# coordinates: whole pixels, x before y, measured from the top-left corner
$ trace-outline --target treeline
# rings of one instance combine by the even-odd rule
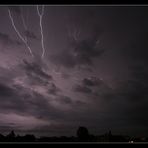
[[[4,136],[5,135],[0,134],[0,142],[132,142],[148,142],[148,138],[143,137],[141,138],[136,138],[128,136],[117,135],[113,135],[110,130],[109,132],[102,135],[93,135],[89,133],[87,128],[85,127],[79,127],[77,131],[76,132],[76,136],[66,137],[67,136],[53,137],[41,137],[39,138],[35,137],[35,135],[28,134],[23,136],[17,135],[16,135],[14,131],[11,131],[8,135]]]

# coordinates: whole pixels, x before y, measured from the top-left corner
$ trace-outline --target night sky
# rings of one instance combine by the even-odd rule
[[[1,21],[0,26],[0,133],[7,133],[13,130],[19,133],[32,133],[39,136],[44,135],[52,136],[57,135],[75,135],[76,131],[79,126],[86,126],[92,134],[101,134],[110,130],[114,133],[143,136],[148,136],[148,66],[148,7],[115,6],[41,6],[33,6],[0,6],[0,17]],[[13,25],[16,25],[17,33]],[[19,33],[22,38],[17,34]]]

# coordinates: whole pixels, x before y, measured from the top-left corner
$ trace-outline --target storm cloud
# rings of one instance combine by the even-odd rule
[[[98,40],[99,40],[97,35],[95,34],[93,34],[93,36],[91,38],[78,40],[79,41],[75,40],[71,41],[67,48],[60,53],[53,55],[50,58],[53,63],[62,65],[63,66],[69,68],[78,67],[82,65],[87,66],[92,66],[93,64],[93,60],[94,58],[98,58],[100,56],[104,53],[104,49],[103,48],[98,46]]]
[[[147,7],[104,7],[95,6],[91,7],[65,6],[45,6],[44,16],[42,21],[43,29],[45,52],[45,56],[41,58],[41,50],[42,52],[40,25],[39,18],[37,14],[36,6],[13,6],[0,8],[0,16],[3,21],[0,25],[0,95],[0,131],[8,131],[12,128],[20,130],[24,133],[29,130],[33,133],[38,132],[39,135],[47,134],[56,135],[73,135],[78,126],[85,126],[92,130],[92,134],[96,134],[103,133],[110,129],[117,133],[138,134],[140,130],[146,135],[148,119],[147,121],[148,107],[147,95],[148,83],[147,53],[148,25],[148,11]],[[23,36],[28,39],[28,44],[33,51],[34,57],[30,56],[26,47],[22,45],[11,23],[8,13],[8,8],[10,9],[17,28]],[[21,16],[22,15],[27,26],[27,29],[24,28]]]
[[[24,62],[23,65],[24,63],[23,67],[29,76],[30,75],[35,75],[33,76],[38,77],[48,80],[52,80],[52,76],[49,74],[48,74],[44,71],[43,71],[42,67],[38,64],[34,62],[30,63],[29,63],[25,60],[22,61]]]

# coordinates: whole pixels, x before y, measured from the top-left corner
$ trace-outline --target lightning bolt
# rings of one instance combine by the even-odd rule
[[[21,15],[21,16],[24,28],[25,28],[25,31],[27,31],[27,26],[26,26],[24,18],[22,14]],[[25,36],[25,39],[27,43],[27,36]]]
[[[21,12],[21,17],[23,24],[25,30],[27,30],[27,26],[25,22],[25,20],[23,14]]]
[[[78,30],[74,25],[73,32],[72,31],[70,27],[71,26],[67,26],[68,32],[68,36],[73,39],[75,40],[73,41],[78,41],[79,39],[80,34],[80,30]]]
[[[9,16],[11,21],[11,23],[15,31],[19,37],[23,42],[26,46],[30,53],[33,58],[34,56],[30,47],[27,42],[20,33],[17,29],[14,22],[10,9],[8,9]]]
[[[39,7],[38,5],[37,7],[37,12],[40,19],[40,26],[41,38],[42,52],[42,58],[44,58],[45,51],[44,40],[43,29],[42,24],[42,20],[44,13],[44,6],[42,6],[41,12],[40,14]]]
[[[25,31],[29,30],[28,29],[26,24],[25,21],[23,14],[21,12],[21,17]],[[25,36],[25,39],[27,43],[27,36]]]

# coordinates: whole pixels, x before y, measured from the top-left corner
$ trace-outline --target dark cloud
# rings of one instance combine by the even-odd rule
[[[43,59],[35,56],[40,56],[40,42],[36,42],[38,39],[37,34],[40,34],[39,23],[39,18],[32,7],[8,6],[5,11],[3,8],[0,13],[2,22],[0,28],[3,33],[0,33],[0,46],[7,45],[11,47],[14,45],[23,45],[13,38],[15,33],[11,25],[7,12],[9,7],[19,30],[25,28],[20,26],[22,24],[21,15],[23,15],[28,27],[32,29],[25,31],[23,35],[35,42],[29,43],[34,50],[35,58],[25,55],[26,59],[21,63],[19,57],[24,55],[11,50],[1,54],[0,66],[8,69],[0,68],[0,114],[8,115],[15,114],[22,118],[31,116],[49,122],[49,128],[38,127],[41,133],[51,129],[56,131],[55,134],[59,133],[58,128],[50,126],[53,120],[64,132],[71,131],[71,127],[81,125],[86,125],[91,129],[99,133],[97,129],[101,128],[106,130],[107,128],[120,129],[124,132],[124,127],[132,128],[135,127],[141,129],[143,125],[147,131],[148,121],[146,117],[148,110],[147,92],[148,88],[148,70],[147,66],[148,58],[148,46],[147,42],[148,38],[147,28],[148,24],[147,18],[147,8],[134,8],[92,7],[60,7],[53,9],[46,7],[47,15],[44,20],[49,28],[43,25],[44,33],[44,42],[46,47],[45,58]],[[76,38],[69,38],[66,32],[65,21],[67,26],[73,24],[73,32],[77,26],[81,34]],[[10,130],[9,126],[16,126],[16,130],[19,125],[5,119],[7,127],[3,126],[2,118],[0,122],[4,129]],[[60,67],[60,71],[55,72],[55,76],[50,73],[54,67]],[[69,20],[62,21],[68,16]],[[123,51],[121,48],[128,45]],[[11,58],[12,51],[14,58]],[[104,79],[99,79],[100,75]],[[104,29],[98,29],[102,26]],[[107,51],[103,49],[111,49]],[[20,13],[23,7],[22,14]],[[6,35],[5,32],[10,32]],[[22,50],[17,47],[16,49]],[[37,25],[36,27],[31,27]]]
[[[124,48],[124,54],[125,52],[124,57],[126,53],[126,57],[132,62],[132,65],[134,61],[135,62],[137,63],[137,61],[140,65],[140,62],[145,62],[146,64],[147,60],[148,52],[147,50],[148,46],[147,39],[148,41],[148,32],[146,31],[144,32],[138,32],[134,33],[135,36],[130,40],[128,45],[126,45],[128,46]]]
[[[84,93],[89,94],[93,93],[92,92],[92,90],[88,87],[81,85],[77,85],[73,87],[73,90],[76,92]]]
[[[79,64],[85,64],[83,65],[87,64],[90,65],[92,64],[92,60],[95,56],[96,57],[100,56],[103,52],[103,50],[99,50],[101,49],[95,47],[95,43],[92,41],[82,40],[81,42],[77,43],[76,44],[74,48],[74,56],[75,56],[78,63]]]
[[[125,115],[127,119],[125,120],[127,120],[129,124],[133,124],[137,126],[137,125],[142,127],[143,126],[147,126],[148,122],[148,120],[145,116],[147,113],[148,115],[148,107],[147,103],[148,103],[146,100],[144,103],[141,103],[141,102],[137,104],[131,104],[127,106],[126,110],[124,110],[123,115],[124,113],[124,117]]]
[[[135,67],[131,67],[130,71],[131,73],[131,75],[130,75],[128,80],[123,82],[121,86],[123,87],[119,87],[119,88],[118,92],[122,93],[120,95],[125,97],[128,100],[134,103],[135,102],[141,102],[147,98],[148,96],[147,90],[148,88],[148,77],[147,79],[148,72],[147,68],[146,68],[142,66],[135,66],[137,67],[133,66]]]
[[[84,105],[84,103],[80,101],[80,102],[73,101],[70,97],[63,95],[58,95],[54,98],[53,102],[54,101],[59,104],[61,105],[57,107],[52,104],[51,98],[47,97],[41,95],[34,91],[33,96],[28,96],[28,95],[24,98],[26,98],[26,102],[29,102],[27,103],[26,104],[27,109],[26,113],[33,115],[33,116],[47,120],[54,120],[60,122],[58,123],[68,122],[70,120],[72,111],[73,110],[69,111],[62,111],[61,108],[63,105],[67,105],[67,106],[71,107],[75,106],[77,108],[79,106],[76,106],[79,102],[80,107]],[[27,106],[28,103],[28,108]]]
[[[1,99],[0,108],[0,112],[3,113],[8,113],[6,114],[13,113],[18,114],[24,116],[22,115],[29,116],[33,116],[37,118],[42,117],[47,120],[54,119],[61,115],[60,111],[56,108],[53,107],[55,106],[52,106],[46,97],[28,88],[24,88],[23,86],[18,85],[18,87],[15,87],[13,88],[3,84],[2,85],[1,83],[0,88],[3,92],[0,93],[0,101]]]
[[[58,94],[60,95],[57,95],[55,99],[57,99],[55,100],[63,106],[64,105],[66,105],[70,108],[81,108],[87,106],[87,105],[88,104],[83,101],[79,100],[75,100],[72,98],[63,94]],[[69,120],[68,118],[67,120]]]
[[[53,82],[50,82],[47,87],[49,95],[50,94],[55,95],[59,94],[57,93],[61,91],[60,90]]]
[[[82,79],[79,84],[74,85],[72,89],[73,91],[81,93],[87,96],[87,95],[91,95],[89,97],[91,96],[91,99],[96,100],[99,98],[99,100],[102,100],[103,102],[115,100],[118,98],[118,93],[107,85],[104,81],[99,79],[99,78],[92,76],[91,77],[85,78]]]
[[[59,65],[60,64],[68,68],[71,68],[75,66],[76,64],[76,62],[74,56],[67,50],[65,50],[60,53],[55,54],[57,55],[52,55],[50,58],[50,59],[54,64]]]
[[[96,94],[97,95],[94,90],[96,90],[93,88],[100,88],[105,85],[103,81],[96,77],[92,76],[91,77],[85,78],[83,78],[80,82],[80,84],[76,84],[73,88],[74,90],[78,92],[89,93]],[[105,87],[104,89],[106,89]]]
[[[19,95],[20,90],[16,90],[16,89],[9,86],[5,84],[0,84],[1,93],[0,94],[0,101],[1,99],[0,107],[0,111],[3,112],[23,112],[25,109],[24,105],[25,106],[24,102],[22,98],[23,97]]]
[[[130,81],[132,82],[128,82],[124,87],[126,87],[122,90],[123,92],[124,97],[129,101],[132,101],[133,103],[139,101],[137,102],[141,101],[140,102],[144,99],[146,99],[148,95],[147,90],[148,87],[144,86],[146,85],[141,85],[140,83],[135,81]]]
[[[47,73],[46,72],[40,64],[39,62],[35,61],[31,62],[27,62],[25,59],[23,62],[23,69],[24,69],[26,74],[28,78],[29,85],[39,86],[44,87],[42,86],[46,87],[44,88],[49,95],[56,95],[54,96],[59,95],[57,94],[61,92],[61,89],[58,88],[55,83],[53,79],[52,75],[51,75]]]
[[[99,79],[95,77],[92,77],[88,78],[84,78],[82,81],[83,85],[91,87],[91,86],[94,87],[92,86],[97,86],[103,83],[102,82],[100,79]]]
[[[1,83],[0,86],[0,97],[13,97],[15,94],[13,90],[13,89],[6,85]]]
[[[43,79],[49,81],[51,81],[53,79],[51,75],[48,74],[44,71],[43,70],[41,66],[42,65],[38,65],[40,64],[36,62],[28,62],[25,60],[23,60],[23,67],[25,70],[27,74],[27,75],[32,76],[34,77],[35,75],[35,78]]]
[[[28,38],[37,40],[38,39],[36,35],[34,34],[35,33],[29,30],[26,30],[24,33],[24,35]]]
[[[104,53],[104,50],[99,47],[98,48],[97,41],[97,36],[96,34],[94,38],[94,35],[92,38],[88,39],[79,40],[77,41],[75,40],[71,42],[69,47],[65,50],[62,51],[62,52],[51,56],[50,58],[53,63],[62,65],[63,66],[68,68],[72,68],[76,66],[78,66],[78,67],[82,65],[91,66],[93,65],[93,59],[100,56]]]
[[[11,39],[9,35],[2,33],[0,33],[0,42],[1,44],[7,46],[14,45],[18,46],[17,45],[19,46],[23,44],[22,43],[16,40]]]
[[[128,80],[121,82],[121,87],[119,87],[117,91],[119,94],[119,96],[121,96],[129,102],[127,103],[132,103],[133,105],[137,103],[143,102],[147,99],[148,95],[147,93],[148,85],[148,76],[147,78],[148,72],[147,66],[148,58],[148,49],[147,51],[148,45],[148,41],[147,43],[148,37],[148,33],[145,29],[145,31],[137,31],[133,32],[133,36],[132,39],[129,40],[128,44],[124,49],[123,54],[124,58],[128,61],[126,61],[129,73]]]
[[[57,114],[58,110],[57,112],[55,107],[54,109],[54,107],[50,105],[50,103],[46,97],[36,92],[32,92],[32,95],[27,92],[26,93],[25,95],[24,93],[24,109],[25,107],[27,111],[25,112],[28,114],[30,114],[36,117],[38,117],[42,116],[42,117],[47,119],[54,118],[54,115]]]
[[[73,102],[70,97],[62,95],[60,95],[56,98],[60,103],[65,104],[72,104]]]

